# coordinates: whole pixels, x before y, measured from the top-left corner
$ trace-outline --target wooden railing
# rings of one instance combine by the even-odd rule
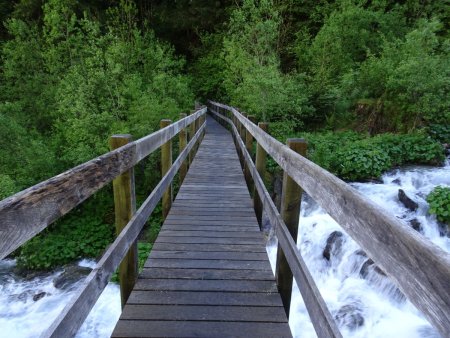
[[[349,185],[270,136],[261,127],[267,128],[266,124],[255,124],[233,107],[211,101],[207,104],[209,111],[218,119],[230,126],[234,135],[238,150],[243,159],[245,172],[250,174],[255,188],[255,210],[260,221],[263,210],[275,227],[282,255],[277,256],[278,286],[288,313],[291,289],[285,290],[293,283],[284,283],[289,278],[289,274],[293,274],[304,300],[312,322],[319,337],[340,337],[340,334],[295,244],[298,224],[298,217],[295,225],[292,224],[292,214],[286,212],[295,194],[284,193],[283,200],[285,206],[280,214],[271,199],[263,183],[266,153],[272,157],[285,172],[284,182],[287,176],[319,204],[362,248],[368,255],[396,284],[405,295],[425,316],[443,337],[450,337],[450,255],[391,214],[366,198]],[[253,138],[257,143],[256,166],[249,153]],[[286,271],[281,267],[284,255],[290,271]]]
[[[116,225],[121,231],[79,288],[68,304],[42,337],[70,337],[75,335],[108,282],[112,274],[127,255],[119,271],[123,305],[133,286],[136,276],[137,257],[134,252],[137,237],[159,201],[164,196],[163,209],[170,208],[172,181],[180,168],[180,178],[184,177],[187,167],[187,162],[193,158],[197,145],[204,133],[206,108],[202,108],[174,123],[167,120],[161,123],[162,129],[131,143],[128,135],[114,135],[109,142],[112,148],[119,147],[112,151],[16,194],[0,202],[0,259],[4,258],[17,248],[114,179],[114,191],[116,214]],[[162,179],[135,213],[135,206],[133,166],[159,148],[162,148]],[[178,134],[180,138],[180,154],[172,165],[171,139]],[[190,141],[186,143],[186,134],[190,127]]]

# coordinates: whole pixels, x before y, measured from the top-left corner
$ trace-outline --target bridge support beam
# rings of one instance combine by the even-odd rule
[[[255,165],[258,173],[264,182],[266,174],[266,162],[267,154],[263,147],[258,143],[256,153],[256,158]],[[262,225],[262,221],[263,205],[260,197],[255,189],[254,190],[253,195],[254,207],[256,216],[261,230]],[[263,122],[259,122],[257,126],[263,130],[263,131],[268,132],[268,123]]]
[[[162,177],[167,173],[172,165],[172,141],[170,140],[161,146],[161,173]],[[166,218],[170,210],[172,203],[172,182],[164,193],[162,197],[162,211],[163,221]],[[164,128],[170,125],[173,121],[166,119],[160,120],[160,129]]]
[[[284,171],[283,178],[281,205],[281,215],[294,241],[297,242],[298,228],[302,190],[300,186]],[[293,275],[282,249],[278,244],[276,268],[276,280],[286,313],[289,319],[290,304],[291,300],[293,279]],[[289,148],[303,156],[306,156],[307,142],[303,139],[288,139],[286,143]]]
[[[115,215],[116,235],[119,235],[122,230],[128,223],[134,214],[136,209],[134,173],[133,168],[116,177],[113,181],[113,185],[115,209]],[[138,273],[138,262],[137,243],[134,241],[119,267],[119,276],[121,300],[122,309],[123,308],[134,286]],[[110,149],[113,150],[125,145],[132,141],[132,136],[127,134],[112,135],[109,141]]]

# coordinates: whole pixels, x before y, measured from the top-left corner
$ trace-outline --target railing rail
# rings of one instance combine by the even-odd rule
[[[244,156],[245,162],[251,176],[263,208],[272,223],[276,228],[276,233],[281,247],[283,251],[303,297],[313,325],[319,337],[342,337],[337,326],[326,305],[303,259],[297,249],[296,244],[270,196],[259,174],[243,141],[237,128],[231,120],[210,109],[215,116],[225,121],[231,126],[239,151]]]
[[[86,199],[104,186],[131,169],[140,161],[162,146],[166,146],[174,136],[181,132],[181,138],[186,138],[186,128],[191,124],[191,135],[189,143],[181,145],[180,154],[172,166],[169,158],[161,180],[116,238],[57,318],[41,337],[71,337],[75,335],[108,282],[111,276],[135,242],[141,230],[165,192],[170,189],[173,180],[180,167],[185,167],[187,158],[193,158],[193,153],[205,130],[205,120],[206,108],[202,108],[190,115],[158,131],[87,162],[12,196],[0,202],[0,260]],[[137,262],[128,262],[133,265]],[[118,204],[116,199],[116,209]]]
[[[0,260],[5,257],[44,229],[50,224],[67,213],[94,193],[110,182],[119,175],[132,167],[172,138],[183,129],[192,124],[206,113],[206,107],[183,119],[176,122],[165,128],[89,161],[5,199],[0,202]]]
[[[242,125],[265,150],[295,182],[341,225],[344,229],[390,277],[411,302],[419,309],[436,329],[445,337],[450,335],[450,254],[446,252],[416,232],[399,219],[369,200],[349,185],[310,161],[296,153],[263,131],[233,107],[210,101],[209,109],[216,113],[221,109],[231,114],[231,119]],[[286,240],[287,233],[281,225],[277,227],[277,233],[281,242]],[[266,206],[265,210],[269,216],[274,212]],[[291,258],[290,267],[294,273],[295,268]],[[289,262],[289,253],[285,251],[286,257]],[[277,225],[276,217],[272,215]],[[265,199],[264,194],[260,198]]]

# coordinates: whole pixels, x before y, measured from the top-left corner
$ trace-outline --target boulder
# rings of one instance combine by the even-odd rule
[[[326,245],[323,251],[323,256],[326,260],[330,260],[332,255],[337,256],[340,252],[342,247],[343,241],[343,233],[339,231],[333,231],[329,236],[327,240]]]
[[[338,311],[335,316],[336,321],[341,325],[346,327],[351,330],[353,330],[364,325],[364,321],[363,312],[361,308],[356,304],[349,304],[341,307]]]
[[[422,224],[420,222],[417,218],[415,218],[411,220],[410,219],[409,223],[413,229],[419,232],[422,232],[423,230]]]
[[[397,178],[392,181],[390,182],[392,183],[400,186],[401,184],[401,179],[399,178]]]
[[[362,266],[359,273],[362,278],[366,278],[368,275],[371,267],[372,267],[374,272],[378,273],[379,275],[386,276],[386,275],[383,270],[382,270],[377,266],[375,265],[373,260],[371,259],[369,259],[365,261]]]
[[[409,197],[406,194],[402,189],[399,189],[398,192],[398,198],[401,203],[407,208],[412,211],[416,211],[418,207],[418,204]]]
[[[34,295],[33,296],[33,301],[35,301],[35,302],[46,296],[48,294],[45,292],[40,292]]]
[[[64,271],[57,277],[53,281],[54,287],[63,290],[69,289],[72,285],[87,275],[91,272],[91,268],[78,266],[79,265],[68,265],[64,267]]]

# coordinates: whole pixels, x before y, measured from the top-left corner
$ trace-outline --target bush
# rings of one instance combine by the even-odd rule
[[[62,218],[38,235],[33,238],[21,247],[18,259],[18,265],[27,269],[48,270],[71,262],[78,259],[87,257],[94,258],[100,255],[114,238],[114,225],[107,218],[114,218],[108,212],[108,201],[105,201],[105,196],[95,196],[76,209],[66,216]],[[104,217],[105,213],[109,216]]]
[[[427,197],[426,199],[429,204],[429,213],[435,215],[439,221],[450,225],[450,187],[437,186]]]
[[[327,132],[323,133],[304,133],[300,135],[308,141],[308,158],[325,169],[347,180],[361,180],[378,177],[385,171],[392,167],[407,164],[423,164],[434,165],[442,163],[444,155],[442,146],[431,138],[422,133],[404,134],[382,134],[369,138],[364,135],[353,132]]]
[[[336,161],[335,166],[335,172],[344,179],[353,180],[362,180],[368,178],[378,178],[383,172],[391,167],[391,157],[385,152],[372,146],[371,142],[367,140],[363,140],[349,145],[343,149],[338,151],[335,157]]]

